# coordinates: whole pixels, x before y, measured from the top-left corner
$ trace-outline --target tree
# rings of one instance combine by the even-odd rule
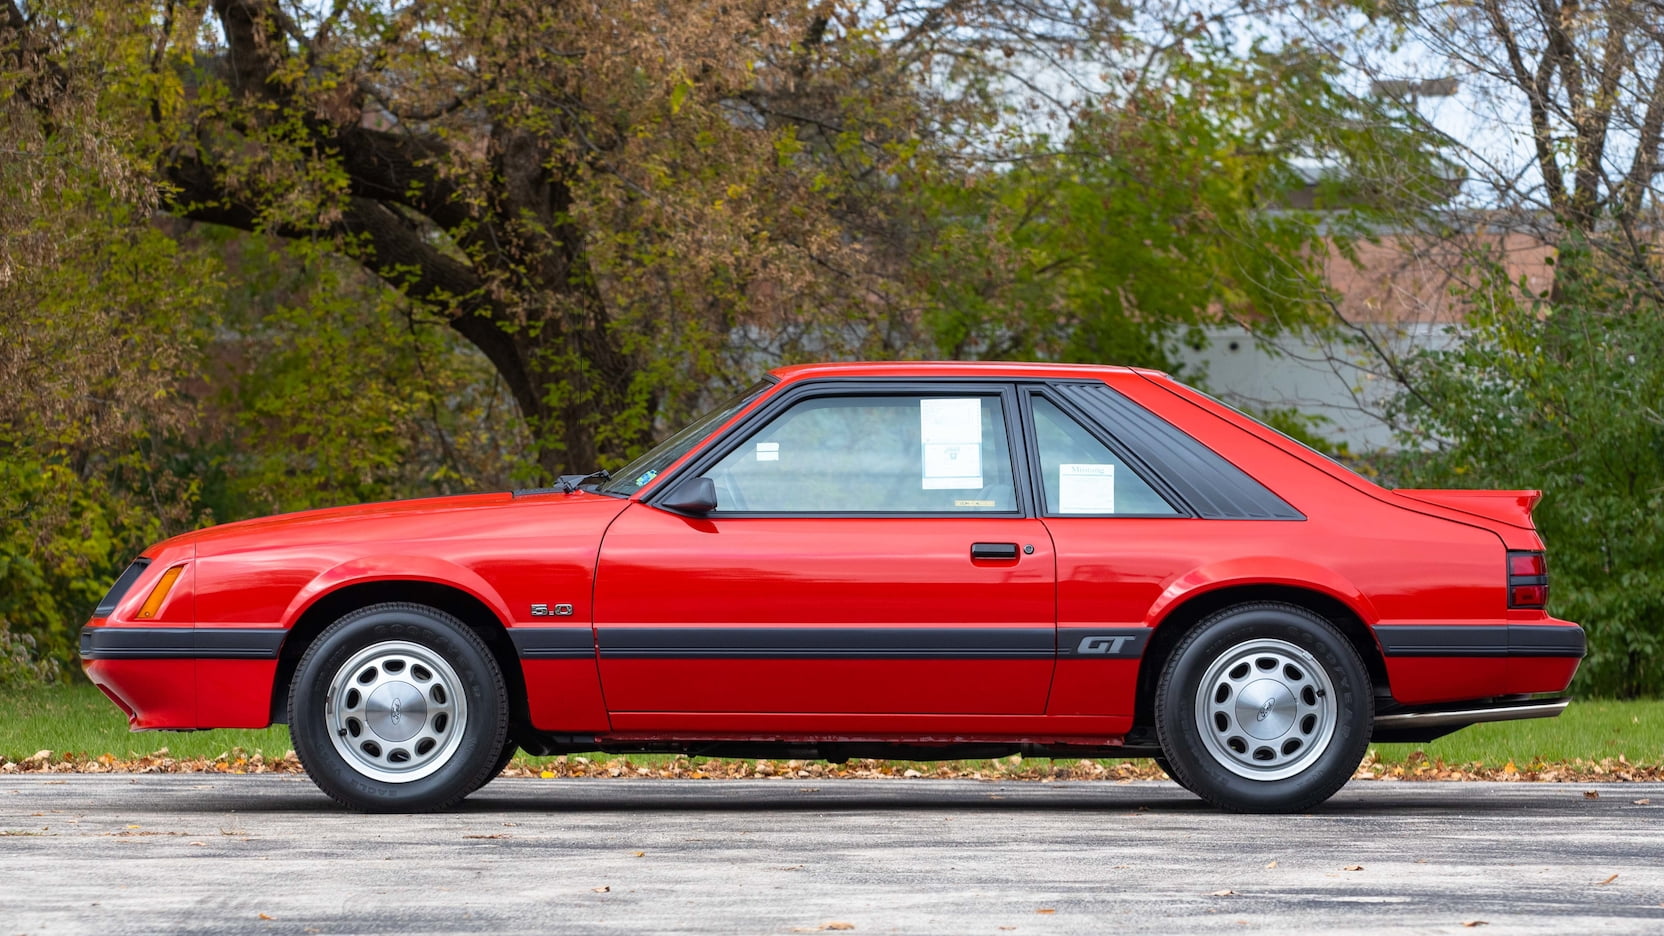
[[[1346,255],[1376,220],[1396,215],[1411,197],[1425,203],[1439,183],[1435,153],[1395,102],[1361,98],[1346,92],[1334,61],[1299,43],[1234,48],[1238,38],[1212,24],[1188,24],[1139,69],[1124,69],[1109,89],[1090,96],[1070,117],[1066,135],[1028,139],[982,170],[932,192],[942,203],[925,213],[943,219],[936,254],[927,259],[933,338],[948,357],[1035,358],[1124,363],[1179,371],[1173,351],[1178,340],[1201,345],[1207,326],[1239,325],[1260,336],[1328,326],[1326,262],[1332,250]],[[1391,166],[1391,197],[1381,194],[1382,166]]]
[[[857,29],[843,30],[838,56],[826,51],[837,25],[803,5],[574,3],[338,3],[320,14],[275,0],[216,0],[207,12],[190,5],[41,4],[28,18],[9,0],[3,13],[44,89],[73,82],[80,62],[94,62],[107,78],[94,110],[128,130],[132,158],[153,163],[162,206],[181,217],[326,244],[445,318],[489,359],[544,442],[545,468],[584,470],[621,458],[646,441],[666,391],[709,376],[714,337],[790,315],[820,320],[823,309],[873,301],[858,271],[842,291],[823,290],[819,269],[859,269],[836,216],[846,185],[823,185],[821,165],[801,157],[800,127],[834,127],[835,156],[876,171],[886,122],[907,122],[885,98],[896,79],[860,60],[871,50]],[[842,128],[846,102],[862,120]],[[845,102],[864,82],[870,97]]]
[[[1585,622],[1592,646],[1580,681],[1587,692],[1622,695],[1664,693],[1664,525],[1664,417],[1664,270],[1659,266],[1659,172],[1664,149],[1664,33],[1655,9],[1618,0],[1480,0],[1467,6],[1391,6],[1382,13],[1416,64],[1458,74],[1478,121],[1467,138],[1446,138],[1446,154],[1464,171],[1466,196],[1460,210],[1413,218],[1420,237],[1403,243],[1446,269],[1464,321],[1450,327],[1463,341],[1452,350],[1390,355],[1386,365],[1405,385],[1392,410],[1410,448],[1388,471],[1410,484],[1544,489],[1546,496],[1533,516],[1550,548],[1556,613]],[[1546,248],[1553,283],[1541,290],[1513,270],[1509,251]],[[1389,88],[1407,83],[1361,52],[1360,64]]]
[[[383,2],[0,0],[0,163],[7,214],[0,222],[0,275],[0,354],[18,351],[0,429],[22,454],[6,467],[87,502],[79,508],[0,491],[0,508],[23,517],[9,569],[56,568],[13,592],[20,627],[58,640],[134,551],[164,532],[276,510],[461,490],[620,464],[715,394],[793,359],[854,357],[1034,357],[1170,365],[1173,342],[1223,320],[1293,328],[1311,321],[1326,230],[1348,233],[1373,210],[1370,192],[1329,179],[1318,194],[1356,209],[1316,217],[1284,210],[1308,158],[1383,162],[1414,151],[1393,105],[1350,96],[1330,63],[1300,45],[1244,42],[1230,25],[1245,8],[1138,10],[1066,0],[940,0],[926,3],[568,0]],[[27,595],[74,595],[49,609]]]
[[[983,315],[1008,334],[983,350],[1120,357],[1147,342],[1115,337],[1135,322],[1191,324],[1277,297],[1282,276],[1247,253],[1310,248],[1287,224],[1268,245],[1225,242],[1280,230],[1242,217],[1275,201],[1292,158],[1340,138],[1295,120],[1347,112],[1331,72],[1297,48],[1283,59],[1259,50],[1245,71],[1199,67],[1233,58],[1229,4],[1204,16],[1176,7],[1138,23],[1113,5],[956,0],[930,4],[711,2],[422,2],[400,6],[343,0],[323,9],[275,0],[142,4],[73,0],[30,5],[4,0],[3,16],[36,101],[76,86],[90,91],[87,112],[116,133],[130,164],[150,167],[161,207],[180,217],[311,242],[352,259],[446,322],[490,360],[530,424],[546,472],[619,463],[687,410],[703,385],[746,380],[759,362],[814,356],[964,353],[965,315]],[[1019,246],[1052,272],[1110,269],[1127,241],[1093,206],[1098,190],[1161,230],[1163,262],[1120,268],[1121,283],[1077,284],[1037,302],[949,308],[962,249],[1017,210],[1016,238],[1087,230],[1094,263],[1037,242]],[[1040,92],[1017,62],[1067,77],[1136,62],[1139,82],[1119,94],[1085,80],[1045,97],[1054,117],[1076,125],[1062,147],[1031,133],[1013,96]],[[1041,319],[1028,312],[1086,296],[1142,295],[1071,320],[1080,339],[1008,340]],[[1186,249],[1204,240],[1214,260],[1179,302],[1156,299]],[[984,183],[981,204],[946,197],[970,172]],[[1294,311],[1298,300],[1256,310],[1263,322]],[[1247,267],[1222,281],[1214,276],[1245,258]]]

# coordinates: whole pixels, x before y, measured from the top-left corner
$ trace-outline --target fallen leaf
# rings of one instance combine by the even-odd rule
[[[1596,791],[1592,790],[1587,790],[1582,793],[1583,798],[1591,800],[1598,799],[1600,794]]]
[[[1035,910],[1035,913],[1044,915],[1055,914],[1056,912],[1055,908],[1041,908]]]
[[[645,856],[645,851],[636,851],[632,853],[632,857],[640,858]]]
[[[1344,871],[1361,871],[1365,868],[1361,865],[1350,865],[1343,868]]]
[[[1220,897],[1237,896],[1235,890],[1225,889],[1209,893],[1209,896]]]
[[[1267,869],[1274,869],[1278,867],[1278,863],[1276,860],[1272,860],[1264,866]]]
[[[553,772],[548,770],[540,771],[539,777],[542,779],[552,779],[557,775]]]
[[[1642,798],[1633,801],[1633,804],[1645,806],[1646,805],[1650,805],[1650,798]]]
[[[490,834],[471,834],[462,836],[463,839],[500,839],[507,838],[512,836],[506,833],[494,833]]]
[[[134,824],[130,824],[125,827],[131,829],[140,829],[142,825]]]
[[[194,841],[187,844],[194,846],[205,846],[206,843],[202,841]]]
[[[1610,884],[1618,878],[1619,874],[1615,873],[1600,882],[1595,882],[1597,886],[1602,886]]]
[[[837,921],[823,923],[818,929],[828,931],[847,931],[856,929],[853,923]]]
[[[605,893],[610,892],[610,886],[600,886],[591,888],[592,892],[601,893]]]
[[[1475,928],[1479,926],[1488,925],[1488,921],[1477,920],[1463,922],[1461,925],[1466,928]]]
[[[263,912],[258,914],[258,919],[271,921],[275,918]]]

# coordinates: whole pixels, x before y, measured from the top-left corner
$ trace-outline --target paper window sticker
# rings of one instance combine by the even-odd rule
[[[920,403],[921,442],[923,454],[921,488],[926,489],[974,489],[983,487],[981,466],[982,420],[982,402],[980,398],[922,398]]]
[[[778,442],[758,442],[755,446],[755,459],[760,462],[769,461],[778,461],[780,446]]]
[[[929,443],[923,446],[924,459],[922,489],[979,489],[983,486],[980,444],[963,444]]]
[[[1059,469],[1059,512],[1064,514],[1077,513],[1101,514],[1115,512],[1115,464],[1060,464]]]
[[[981,398],[922,398],[920,402],[921,442],[926,445],[937,444],[961,444],[980,445],[982,440],[981,415]]]

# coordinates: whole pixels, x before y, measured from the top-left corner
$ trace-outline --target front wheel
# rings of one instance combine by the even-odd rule
[[[325,629],[302,657],[291,685],[289,722],[296,751],[307,773],[323,792],[350,808],[371,812],[418,812],[449,808],[490,779],[507,743],[508,708],[505,682],[490,652],[478,635],[459,619],[431,607],[390,602],[352,612]]]
[[[1228,608],[1204,620],[1179,643],[1163,670],[1156,696],[1156,730],[1170,772],[1179,783],[1215,805],[1232,811],[1270,813],[1302,811],[1329,799],[1350,777],[1366,753],[1373,716],[1373,697],[1368,672],[1354,647],[1330,622],[1304,608],[1280,603],[1259,603]]]

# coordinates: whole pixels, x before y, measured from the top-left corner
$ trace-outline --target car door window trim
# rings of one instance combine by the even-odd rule
[[[1052,384],[1033,384],[1022,387],[1021,404],[1033,497],[1044,518],[1101,519],[1194,519],[1200,515],[1171,485],[1096,420],[1090,418],[1051,390]],[[1173,508],[1173,513],[1070,514],[1050,512],[1044,488],[1044,475],[1032,402],[1036,395],[1044,398],[1122,461],[1127,468]]]
[[[1028,459],[1018,453],[1024,439],[1015,382],[978,378],[918,378],[891,380],[864,378],[822,378],[789,385],[709,441],[669,477],[661,477],[642,502],[681,516],[661,503],[680,476],[697,477],[714,467],[761,429],[799,403],[811,398],[846,396],[919,397],[968,396],[999,398],[1007,440],[1013,495],[1017,503],[1012,510],[994,510],[965,513],[902,510],[888,511],[747,511],[718,509],[700,519],[928,518],[939,520],[1015,519],[1035,518]]]

